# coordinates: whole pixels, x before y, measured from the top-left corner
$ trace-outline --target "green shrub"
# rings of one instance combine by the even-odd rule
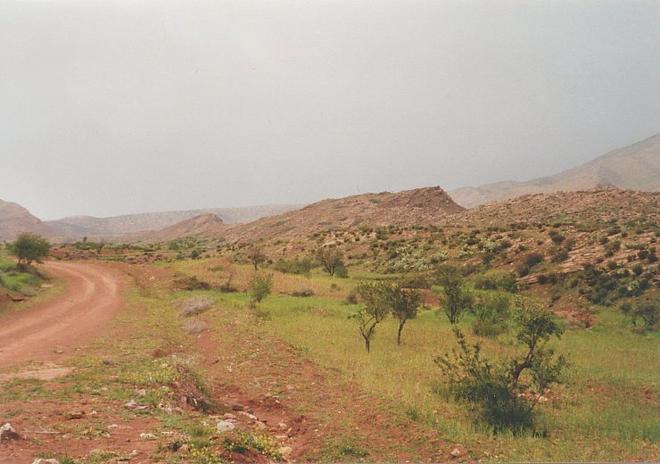
[[[295,258],[290,260],[281,259],[277,260],[273,266],[274,269],[280,272],[290,274],[308,274],[314,266],[313,261],[309,258]]]
[[[475,319],[472,328],[475,334],[483,337],[494,338],[503,333],[508,329],[510,311],[509,307],[510,303],[509,298],[503,295],[498,295],[481,298],[474,307]]]
[[[250,301],[252,306],[255,306],[271,293],[273,282],[273,278],[271,274],[265,274],[255,273],[248,285],[248,292],[250,296]]]

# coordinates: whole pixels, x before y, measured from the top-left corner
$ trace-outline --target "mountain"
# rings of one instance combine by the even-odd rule
[[[523,182],[507,181],[488,184],[478,187],[461,188],[450,192],[453,199],[459,204],[468,208],[533,193],[549,193],[561,191],[573,191],[593,189],[602,186],[614,186],[619,188],[646,191],[660,191],[660,133],[632,145],[614,150],[575,168],[567,170],[555,175]]]
[[[250,223],[235,225],[227,228],[223,235],[226,239],[234,241],[252,241],[276,239],[283,240],[312,235],[319,232],[341,229],[356,229],[362,227],[410,226],[432,224],[449,215],[461,212],[464,208],[455,203],[447,193],[439,187],[427,187],[395,193],[388,192],[363,194],[337,199],[329,199],[314,203],[303,208],[275,216],[259,219]]]
[[[52,232],[48,226],[36,217],[31,214],[27,209],[15,203],[0,200],[0,241],[5,241],[14,240],[19,233],[24,232],[30,232],[44,235],[48,235]]]
[[[203,215],[213,215],[222,219],[223,223],[232,224],[252,221],[262,217],[275,215],[300,207],[295,205],[264,205],[260,206],[233,208],[219,208],[135,214],[101,218],[85,216],[70,217],[58,220],[46,222],[56,236],[64,238],[80,238],[84,236],[93,237],[118,237],[124,235],[134,234],[162,229],[186,220]]]

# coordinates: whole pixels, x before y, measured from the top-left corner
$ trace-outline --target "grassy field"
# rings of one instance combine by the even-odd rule
[[[354,321],[348,317],[356,308],[343,302],[345,292],[356,285],[357,279],[336,279],[314,274],[310,277],[292,276],[275,273],[275,293],[259,305],[257,316],[259,329],[284,340],[321,366],[337,369],[347,378],[355,381],[367,391],[391,400],[392,408],[426,426],[440,431],[447,440],[463,444],[479,458],[518,460],[581,460],[652,459],[660,454],[660,410],[658,406],[660,343],[659,334],[639,335],[631,332],[628,321],[614,309],[602,309],[597,316],[597,323],[589,329],[567,330],[562,339],[551,343],[561,353],[567,355],[571,363],[564,383],[547,395],[549,400],[540,407],[539,433],[520,436],[491,433],[473,418],[462,404],[458,404],[442,394],[442,376],[432,359],[454,347],[454,340],[445,317],[436,310],[426,310],[406,326],[403,346],[396,346],[396,327],[393,320],[387,320],[380,326],[370,354],[365,352]],[[509,334],[496,341],[481,339],[485,352],[495,357],[504,356],[516,349]],[[247,312],[247,297],[244,293],[218,294],[211,292],[224,306]],[[208,262],[177,263],[176,268],[183,272],[199,272],[200,278],[209,278]],[[318,296],[302,298],[283,294],[302,286],[313,289]],[[235,266],[235,276],[246,276],[253,272],[246,266]],[[461,324],[469,334],[471,320],[467,316]],[[246,278],[238,277],[235,282],[242,284]]]

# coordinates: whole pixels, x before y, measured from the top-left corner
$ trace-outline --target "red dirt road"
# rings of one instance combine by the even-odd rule
[[[114,270],[104,266],[87,262],[48,262],[44,266],[49,273],[66,281],[66,288],[64,293],[51,300],[43,302],[32,308],[16,312],[0,319],[0,368],[29,361],[48,361],[65,353],[86,340],[100,332],[103,328],[122,307],[122,291],[125,286],[121,275]]]

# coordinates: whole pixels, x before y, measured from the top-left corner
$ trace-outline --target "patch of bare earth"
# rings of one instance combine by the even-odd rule
[[[361,391],[357,385],[343,379],[339,373],[318,367],[284,342],[261,334],[255,328],[231,317],[215,332],[206,332],[196,337],[203,356],[207,380],[213,399],[242,420],[249,419],[250,427],[266,431],[277,438],[284,447],[292,449],[289,459],[302,461],[323,458],[353,460],[364,457],[371,461],[443,461],[451,458],[449,444],[444,443],[436,433],[394,412],[391,403]]]

